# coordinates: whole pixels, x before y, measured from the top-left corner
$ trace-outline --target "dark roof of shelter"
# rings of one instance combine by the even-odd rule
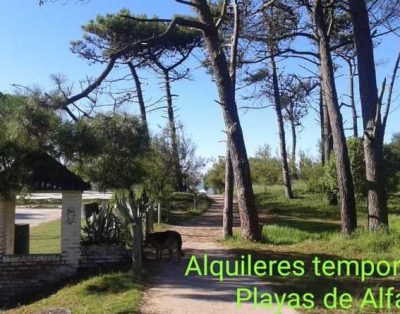
[[[23,166],[24,174],[20,180],[19,185],[33,191],[81,191],[88,190],[91,188],[90,184],[85,182],[82,178],[72,172],[65,166],[49,155],[44,152],[29,152],[20,157],[16,163],[15,167],[19,168]]]

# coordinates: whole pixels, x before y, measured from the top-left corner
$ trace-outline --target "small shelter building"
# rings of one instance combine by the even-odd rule
[[[0,179],[5,180],[8,178],[19,177],[16,173],[21,174],[21,168],[23,173],[19,178],[16,187],[25,189],[30,192],[53,192],[62,193],[61,236],[61,252],[63,259],[67,261],[71,265],[75,264],[78,265],[80,257],[81,225],[82,191],[90,189],[90,185],[82,180],[80,177],[73,173],[55,159],[46,153],[40,152],[33,152],[25,154],[12,166],[0,172]],[[16,194],[20,191],[0,191],[0,255],[14,255],[15,223]],[[3,181],[3,185],[8,183]]]

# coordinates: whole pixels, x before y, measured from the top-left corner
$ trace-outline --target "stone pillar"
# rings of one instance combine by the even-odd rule
[[[15,225],[15,213],[16,199],[15,195],[8,198],[3,197],[5,196],[0,195],[0,255],[12,255],[14,252]]]
[[[62,193],[62,208],[61,231],[61,250],[63,259],[71,266],[76,268],[79,266],[80,254],[81,230],[81,219],[82,197],[82,192],[72,192],[68,191]]]

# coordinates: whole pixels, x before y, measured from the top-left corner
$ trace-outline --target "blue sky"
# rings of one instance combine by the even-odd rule
[[[19,84],[27,86],[39,86],[45,89],[51,88],[50,74],[64,74],[71,83],[79,81],[87,75],[95,76],[102,70],[101,66],[91,66],[70,52],[70,41],[82,37],[81,25],[101,14],[116,12],[125,7],[138,14],[145,13],[162,17],[169,17],[176,13],[191,13],[186,7],[175,3],[173,0],[92,0],[82,4],[62,0],[39,7],[36,0],[0,1],[0,37],[2,43],[0,53],[0,92],[13,92],[12,84]],[[225,147],[220,141],[224,139],[222,114],[220,108],[214,100],[217,99],[216,89],[209,76],[200,68],[192,72],[193,80],[174,83],[172,92],[180,96],[175,100],[179,110],[177,114],[184,125],[186,133],[192,137],[198,148],[198,154],[204,157],[208,157],[224,155]],[[274,110],[241,111],[241,120],[249,155],[253,154],[260,145],[269,144],[274,152],[278,150],[277,129]],[[311,111],[304,121],[304,128],[300,135],[298,148],[314,156],[318,156],[317,145],[319,137],[319,130],[315,112]],[[378,69],[380,80],[390,73],[396,55],[400,47],[398,38],[386,38],[376,52],[376,59],[382,64]],[[162,95],[158,83],[158,79],[155,74],[148,72],[140,74],[146,78],[145,91],[146,99],[154,101]],[[400,109],[393,112],[388,123],[388,140],[392,133],[400,131]],[[149,117],[151,126],[154,131],[165,125],[164,113],[154,112]],[[340,96],[347,93],[347,78],[339,72],[337,81]],[[185,67],[198,68],[198,63],[192,59]],[[344,119],[350,121],[350,111],[345,109],[343,113]],[[398,107],[400,100],[396,96],[393,108]],[[287,72],[291,70],[286,66]]]

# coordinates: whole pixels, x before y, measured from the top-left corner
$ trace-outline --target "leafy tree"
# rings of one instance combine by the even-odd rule
[[[144,173],[139,161],[140,157],[146,152],[148,145],[147,134],[144,126],[139,122],[137,118],[125,115],[99,115],[94,118],[82,120],[69,129],[72,133],[63,136],[70,139],[65,143],[71,143],[76,139],[75,151],[79,151],[76,146],[80,147],[84,146],[80,140],[83,139],[85,143],[90,143],[90,146],[93,150],[86,149],[75,157],[69,161],[80,174],[102,190],[109,189],[128,189],[141,182]],[[86,135],[81,138],[82,133]]]
[[[57,138],[57,132],[58,128],[61,123],[61,119],[52,111],[42,107],[32,98],[16,95],[10,95],[0,94],[0,170],[1,174],[0,181],[0,192],[7,193],[13,191],[18,191],[24,188],[20,183],[29,171],[20,161],[28,154],[32,152],[47,152],[55,157],[59,156]],[[13,168],[13,171],[8,171]]]
[[[280,162],[278,158],[272,157],[270,147],[267,145],[259,148],[256,153],[254,158],[250,158],[250,164],[252,175],[253,181],[261,186],[265,186],[272,185],[283,182],[283,180]]]
[[[309,80],[303,80],[294,75],[290,75],[281,82],[281,103],[284,110],[283,117],[285,121],[289,123],[291,132],[292,144],[290,160],[291,168],[291,174],[295,179],[297,176],[296,160],[297,142],[297,135],[302,125],[302,120],[308,114],[310,105],[309,102],[310,95],[312,91],[318,84]]]
[[[214,162],[212,166],[208,170],[203,179],[205,188],[213,188],[218,193],[222,193],[224,189],[225,185],[225,161],[223,158],[219,158],[218,160]]]
[[[342,232],[346,234],[352,233],[357,228],[357,218],[354,192],[354,188],[344,130],[342,116],[340,111],[335,81],[334,74],[334,68],[332,56],[331,37],[332,31],[329,23],[333,18],[336,7],[334,3],[328,4],[321,0],[314,0],[312,5],[309,1],[305,1],[305,5],[312,20],[316,33],[315,33],[317,40],[320,57],[320,63],[321,85],[324,101],[327,107],[329,115],[329,119],[332,131],[333,143],[336,160],[339,198],[342,226]]]
[[[384,147],[384,161],[385,165],[384,169],[384,173],[386,180],[386,188],[388,192],[398,192],[400,189],[400,139],[399,134],[395,134],[391,142]]]
[[[237,190],[242,236],[247,239],[257,241],[261,239],[258,216],[251,179],[250,169],[243,134],[238,113],[235,94],[234,81],[230,74],[228,61],[220,40],[220,28],[227,11],[228,1],[224,1],[220,15],[216,20],[209,2],[204,0],[195,0],[191,1],[180,1],[178,2],[195,10],[196,17],[189,17],[177,16],[172,19],[147,19],[143,21],[156,24],[169,23],[164,32],[153,33],[150,37],[136,41],[121,49],[116,52],[111,53],[109,62],[100,76],[82,92],[66,99],[60,104],[64,107],[85,97],[98,87],[113,68],[117,59],[140,46],[146,45],[149,47],[155,45],[165,39],[180,26],[200,31],[205,44],[219,96],[219,103],[223,112],[224,120],[229,139],[228,143],[231,156]]]
[[[319,162],[315,161],[311,158],[307,156],[304,152],[300,152],[299,157],[299,179],[304,180],[307,185],[309,192],[320,192],[323,190],[321,186],[321,178],[324,174],[324,166]]]
[[[188,3],[195,11],[197,16],[196,20],[184,21],[190,26],[201,30],[206,48],[216,86],[218,90],[219,100],[223,113],[228,139],[229,150],[232,163],[236,187],[241,224],[241,232],[243,237],[247,239],[257,241],[261,239],[261,234],[259,226],[259,222],[252,185],[250,169],[247,153],[240,121],[237,108],[235,92],[235,80],[232,76],[227,58],[220,41],[220,28],[227,9],[227,1],[224,2],[223,9],[219,18],[215,21],[210,5],[206,0],[194,0]]]
[[[233,96],[236,97],[236,91],[238,71],[241,66],[240,61],[240,56],[242,53],[240,50],[240,38],[244,21],[246,2],[235,0],[232,0],[228,8],[228,1],[218,1],[215,3],[211,3],[210,9],[214,17],[218,22],[220,40],[225,53],[229,59],[229,74],[231,79]],[[234,175],[230,149],[229,136],[227,136],[226,141],[225,168],[224,206],[223,209],[223,238],[230,238],[233,234],[233,208],[234,186]],[[209,74],[213,74],[210,60],[206,60],[202,63],[206,66]]]
[[[141,166],[146,175],[144,176],[142,184],[151,197],[158,202],[162,202],[166,201],[168,197],[175,189],[175,184],[173,172],[173,163],[171,147],[165,137],[161,136],[157,136],[152,138],[149,149],[140,160]]]
[[[61,124],[61,119],[52,111],[41,106],[33,99],[28,97],[16,95],[1,95],[0,100],[0,126],[2,130],[0,139],[2,144],[14,144],[27,150],[45,150],[54,151],[55,145],[54,141],[57,133],[57,127]]]
[[[287,40],[281,38],[289,32],[290,34],[297,27],[298,21],[298,14],[296,14],[286,5],[280,1],[275,1],[262,10],[262,14],[259,15],[260,19],[255,21],[256,29],[252,28],[251,31],[257,34],[264,34],[256,38],[266,46],[267,53],[269,54],[269,71],[262,69],[266,75],[262,80],[263,82],[267,81],[267,88],[263,88],[263,94],[272,100],[276,114],[278,124],[280,149],[283,181],[285,189],[285,194],[288,199],[292,199],[293,197],[286,144],[286,138],[284,125],[282,97],[279,79],[280,78],[276,56],[280,50],[285,49],[281,46],[287,46]]]
[[[149,148],[145,154],[140,159],[140,165],[145,174],[141,184],[149,194],[150,197],[158,201],[166,201],[171,193],[175,191],[175,178],[173,169],[174,165],[172,148],[166,135],[167,131],[164,131],[164,133],[151,139]],[[183,173],[184,182],[188,190],[194,190],[195,186],[201,181],[200,169],[205,165],[203,159],[196,156],[196,148],[189,138],[186,138],[182,132],[179,150]]]
[[[196,146],[194,142],[190,138],[186,137],[183,131],[183,128],[181,127],[179,146],[179,158],[181,166],[182,174],[183,186],[185,190],[190,191],[195,191],[196,187],[201,181],[201,172],[200,172],[205,165],[205,161],[203,158],[196,156]]]
[[[385,179],[382,172],[384,152],[383,145],[386,124],[390,106],[391,92],[390,92],[386,110],[384,114],[381,114],[382,100],[383,94],[378,95],[373,40],[371,29],[369,13],[367,1],[363,0],[349,0],[349,6],[352,19],[354,38],[357,53],[359,80],[359,85],[364,131],[364,150],[366,169],[366,179],[368,183],[368,220],[369,229],[373,231],[388,227],[388,217],[386,191],[384,184]],[[398,1],[388,1],[382,6],[382,10],[393,7],[398,9],[399,4]],[[391,86],[393,86],[399,64],[400,55],[396,64]],[[383,91],[385,86],[384,84],[381,91]]]
[[[368,185],[365,174],[365,166],[363,144],[362,140],[357,138],[352,138],[348,140],[349,153],[351,165],[351,170],[353,175],[355,190],[355,192],[358,198],[363,199],[367,197],[368,193]],[[384,183],[387,193],[398,191],[400,175],[400,150],[396,146],[396,142],[395,140],[384,146],[384,164],[383,171],[385,179]],[[325,173],[320,181],[322,190],[326,192],[330,201],[335,202],[338,192],[338,188],[336,183],[335,162],[334,158],[332,158],[325,167]]]
[[[176,177],[176,188],[180,191],[184,190],[184,186],[181,162],[179,158],[179,140],[173,100],[174,95],[171,90],[171,82],[187,77],[188,70],[179,73],[178,69],[190,55],[193,49],[200,45],[200,32],[179,28],[151,47],[144,45],[131,49],[120,57],[121,62],[127,63],[134,79],[136,87],[142,123],[147,124],[146,111],[139,78],[137,74],[137,68],[152,67],[163,74],[165,95],[169,134],[174,155],[174,170]],[[91,21],[83,27],[85,32],[83,40],[73,42],[73,50],[81,56],[95,62],[103,62],[108,59],[111,53],[125,49],[133,43],[150,37],[156,33],[162,33],[166,31],[169,23],[155,23],[147,22],[147,16],[134,16],[130,11],[125,9],[116,14],[108,14],[104,16],[98,16],[95,21]]]

